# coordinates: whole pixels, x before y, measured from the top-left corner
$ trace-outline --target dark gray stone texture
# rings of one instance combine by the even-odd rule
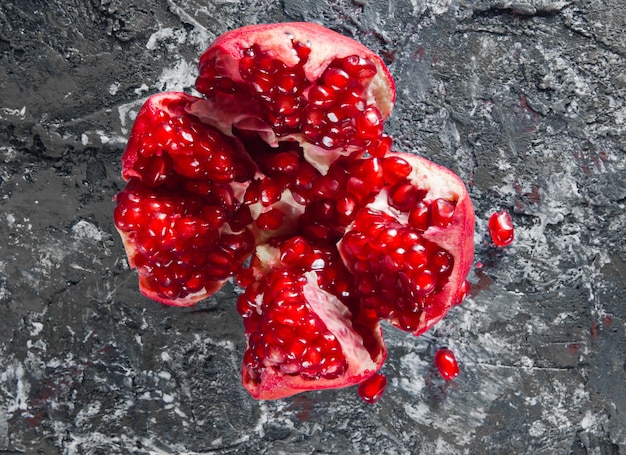
[[[393,0],[238,1],[234,0],[3,0],[0,9],[0,453],[89,454],[552,454],[626,454],[626,9],[623,0],[533,1]],[[253,22],[313,20],[361,41],[385,57],[397,82],[398,102],[388,126],[399,149],[420,153],[455,170],[467,182],[477,211],[476,260],[483,265],[472,273],[473,295],[433,330],[419,339],[385,326],[389,349],[387,394],[374,406],[363,404],[352,389],[304,394],[277,402],[256,402],[241,388],[238,368],[245,341],[234,305],[237,290],[230,284],[213,297],[191,309],[166,308],[141,297],[112,222],[113,196],[123,187],[119,161],[134,115],[147,95],[164,90],[192,90],[198,56],[217,34]],[[488,214],[501,207],[511,211],[516,226],[517,242],[503,250],[491,246],[486,229]],[[446,384],[432,368],[433,351],[446,344],[455,351],[463,369],[459,377]]]

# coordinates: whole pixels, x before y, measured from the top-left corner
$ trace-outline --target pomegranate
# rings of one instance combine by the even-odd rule
[[[249,26],[223,34],[201,56],[196,87],[201,97],[171,91],[151,96],[137,114],[122,161],[122,174],[128,185],[116,197],[114,221],[124,243],[130,266],[137,269],[141,293],[167,305],[191,305],[217,292],[231,277],[244,289],[236,304],[243,321],[247,341],[241,369],[244,387],[257,399],[278,399],[304,391],[358,385],[359,396],[369,404],[378,401],[386,388],[386,377],[379,372],[387,355],[380,326],[381,319],[418,336],[438,321],[469,292],[466,278],[473,256],[474,213],[464,184],[450,171],[414,154],[393,152],[391,139],[382,128],[395,100],[395,85],[382,59],[358,42],[311,23],[286,23]]]
[[[455,356],[453,351],[447,348],[440,348],[435,354],[434,359],[434,363],[442,378],[447,381],[455,378],[459,373],[459,367]]]
[[[510,245],[514,239],[514,228],[510,214],[504,210],[492,214],[489,219],[488,225],[491,237],[496,246],[503,247]]]

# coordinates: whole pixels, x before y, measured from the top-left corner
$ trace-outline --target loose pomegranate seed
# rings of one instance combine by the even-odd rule
[[[452,379],[456,377],[459,373],[459,367],[453,351],[447,348],[440,348],[435,354],[434,358],[434,362],[436,367],[443,379],[447,381]]]
[[[378,373],[360,383],[358,387],[358,393],[361,399],[367,403],[370,404],[376,403],[383,395],[387,384],[387,379],[385,375]]]
[[[514,228],[510,214],[506,211],[502,211],[492,214],[488,223],[491,236],[493,241],[497,246],[502,247],[510,245],[514,239]]]

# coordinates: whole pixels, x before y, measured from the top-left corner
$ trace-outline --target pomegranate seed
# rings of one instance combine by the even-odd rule
[[[346,195],[339,198],[337,202],[336,207],[337,212],[340,217],[340,223],[346,225],[353,219],[356,214],[357,207],[357,202],[354,197],[350,195]]]
[[[385,156],[390,152],[392,147],[393,141],[391,137],[383,133],[379,140],[376,144],[372,144],[372,147],[368,148],[368,151],[371,156],[379,158],[383,158]]]
[[[268,173],[276,173],[292,175],[298,171],[300,165],[298,156],[294,153],[290,152],[281,152],[271,156],[266,164]]]
[[[432,202],[431,209],[431,215],[433,224],[439,227],[445,227],[449,225],[452,221],[454,217],[455,207],[454,203],[445,199],[440,198]]]
[[[410,225],[420,232],[425,232],[429,225],[430,208],[429,204],[425,201],[420,201],[410,210],[408,221]]]
[[[351,78],[349,74],[342,69],[338,68],[329,67],[322,76],[322,80],[324,84],[332,89],[337,90],[343,90],[347,88],[350,83]]]
[[[360,137],[369,140],[375,140],[382,134],[383,128],[383,120],[379,110],[375,106],[370,106],[357,117],[357,131]]]
[[[280,228],[282,224],[284,213],[278,209],[273,208],[266,212],[260,214],[255,221],[255,223],[260,229],[265,230],[276,230]]]
[[[382,163],[385,180],[388,184],[392,185],[408,177],[413,170],[411,165],[405,160],[395,156],[383,158]]]
[[[278,182],[269,178],[265,178],[260,182],[259,187],[259,199],[261,203],[265,208],[275,203],[281,199],[282,189]]]
[[[358,396],[364,401],[369,404],[374,404],[383,396],[387,383],[387,379],[385,375],[377,373],[362,382],[358,385]]]
[[[377,71],[375,64],[369,60],[357,55],[352,55],[344,58],[341,64],[342,68],[353,77],[361,81],[372,78],[376,75]]]
[[[138,159],[134,167],[141,175],[141,180],[148,185],[155,187],[164,183],[170,175],[172,170],[172,160],[168,154],[166,152],[160,156],[154,155],[144,159]]]
[[[281,255],[280,259],[282,263],[289,267],[299,264],[305,256],[309,255],[312,251],[311,247],[305,239],[299,236],[296,236],[289,239],[282,244],[280,248]]]
[[[276,87],[281,93],[288,95],[293,95],[299,91],[299,86],[300,82],[297,74],[292,73],[288,73],[283,75],[278,78]]]
[[[424,269],[419,271],[413,279],[414,288],[416,292],[419,296],[423,296],[428,295],[434,291],[436,284],[436,277],[432,271],[428,269]]]
[[[309,91],[308,95],[309,103],[313,106],[320,108],[327,108],[333,105],[337,99],[337,96],[334,90],[329,88],[324,85],[314,85]]]
[[[349,167],[349,173],[350,177],[347,183],[347,191],[363,199],[373,193],[377,193],[384,187],[384,179],[381,160],[378,158],[367,158],[361,160],[355,161],[353,165]]]
[[[514,228],[510,214],[506,211],[500,211],[491,215],[488,224],[490,233],[493,241],[497,246],[502,247],[510,245],[514,239]]]
[[[434,359],[434,363],[442,378],[447,381],[452,379],[456,377],[459,373],[459,367],[453,351],[447,348],[440,348],[435,354]]]
[[[311,52],[311,48],[309,44],[298,41],[293,41],[293,47],[300,60],[299,62],[302,66],[308,59]]]
[[[447,273],[451,270],[453,263],[453,259],[451,255],[447,251],[443,250],[437,250],[433,255],[431,259],[431,263],[433,264],[433,268],[435,272],[442,275]]]
[[[122,204],[118,196],[118,204],[115,209],[114,214],[114,219],[116,227],[122,231],[127,232],[135,231],[141,228],[144,220],[144,210],[138,206],[127,206]]]
[[[400,181],[389,190],[388,199],[389,205],[401,211],[408,211],[415,205],[418,199],[419,195],[418,189],[409,181]]]

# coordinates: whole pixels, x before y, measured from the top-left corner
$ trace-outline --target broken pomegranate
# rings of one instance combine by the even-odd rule
[[[122,174],[128,186],[116,196],[115,224],[123,240],[130,266],[137,269],[141,293],[167,305],[191,305],[217,292],[229,278],[245,288],[236,305],[243,321],[247,343],[241,370],[245,388],[257,399],[278,399],[304,391],[358,385],[359,396],[369,404],[378,401],[386,388],[386,377],[379,372],[387,355],[380,326],[382,319],[417,336],[433,325],[469,293],[466,278],[473,256],[474,213],[464,184],[450,171],[414,154],[391,152],[391,139],[382,128],[395,100],[395,85],[382,59],[358,42],[311,23],[287,23],[249,26],[223,34],[201,56],[196,87],[201,97],[171,91],[151,96],[138,113],[122,161]]]
[[[496,246],[503,247],[510,245],[514,239],[514,226],[510,214],[504,210],[492,214],[489,219],[488,225],[491,237]]]
[[[453,351],[447,348],[440,348],[435,354],[434,359],[434,363],[442,378],[447,381],[455,378],[459,373],[459,366]]]

